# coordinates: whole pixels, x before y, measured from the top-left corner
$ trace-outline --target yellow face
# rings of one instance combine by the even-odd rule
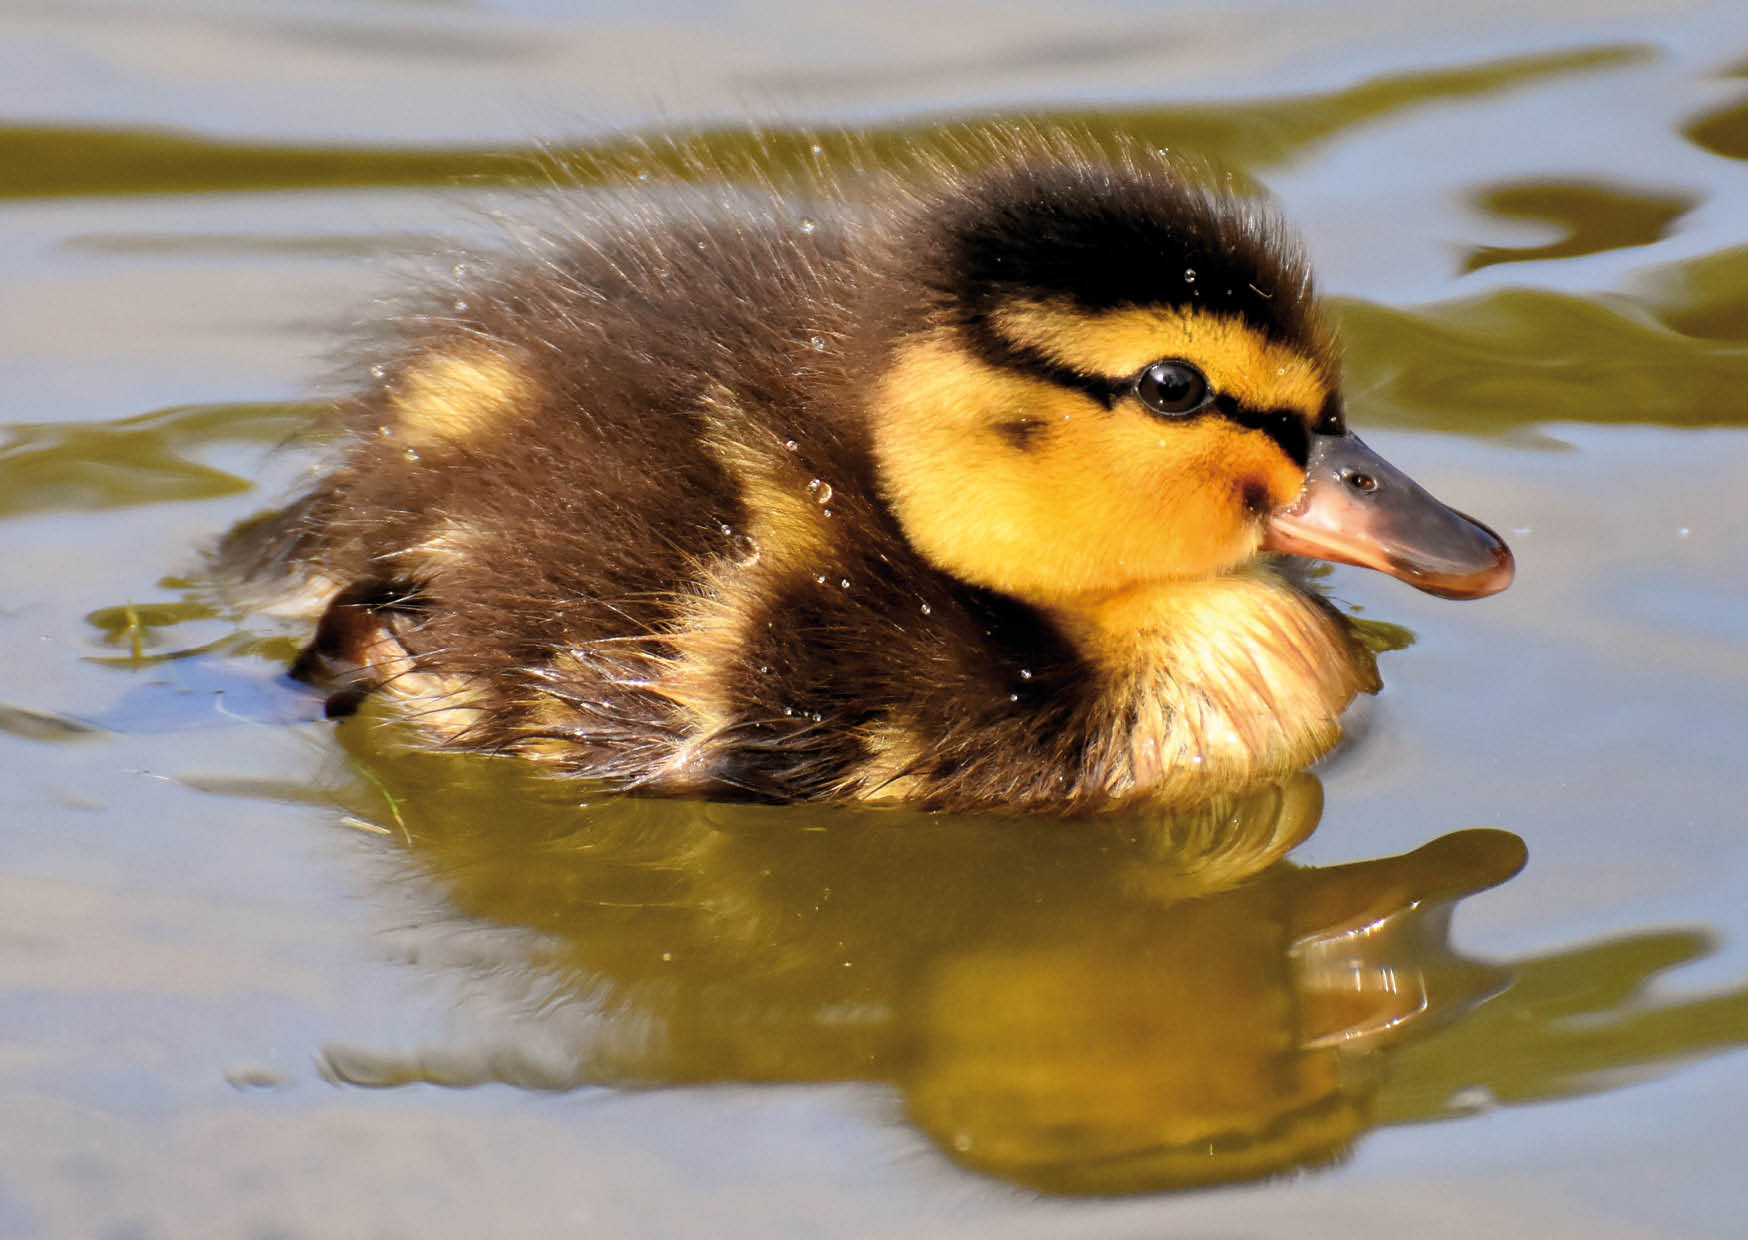
[[[1073,606],[1151,583],[1214,576],[1255,556],[1261,540],[1261,517],[1294,501],[1305,482],[1304,469],[1269,431],[1246,426],[1222,409],[1290,414],[1311,433],[1334,382],[1311,357],[1262,335],[1240,320],[1189,309],[1127,308],[1091,314],[1063,305],[1027,302],[996,310],[989,324],[1003,346],[1045,363],[1042,367],[1010,366],[982,357],[955,328],[943,328],[905,340],[875,398],[874,433],[883,489],[911,540],[934,564],[962,579],[1044,607]],[[1203,375],[1216,402],[1186,415],[1162,414],[1143,401],[1133,382],[1155,362],[1185,362]],[[1049,378],[1052,366],[1106,384],[1110,403],[1078,384]]]

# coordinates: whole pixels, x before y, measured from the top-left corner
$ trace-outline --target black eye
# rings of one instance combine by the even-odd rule
[[[1135,382],[1135,394],[1153,412],[1164,415],[1177,416],[1195,412],[1208,402],[1210,391],[1206,378],[1196,367],[1182,361],[1159,361],[1145,369]]]

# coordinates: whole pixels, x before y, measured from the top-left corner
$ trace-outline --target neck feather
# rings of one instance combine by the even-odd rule
[[[1157,583],[1081,602],[1056,613],[1060,623],[1105,679],[1110,726],[1098,743],[1112,796],[1192,805],[1304,767],[1340,740],[1340,715],[1356,694],[1379,688],[1373,658],[1356,642],[1341,615],[1260,564],[1212,579]]]

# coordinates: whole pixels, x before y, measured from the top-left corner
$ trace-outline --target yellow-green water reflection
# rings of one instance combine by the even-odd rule
[[[408,752],[365,719],[340,726],[363,778],[350,794],[359,818],[405,850],[393,882],[415,879],[431,915],[411,952],[473,974],[473,1003],[565,1031],[557,1051],[495,1040],[402,1049],[331,1044],[323,1056],[330,1077],[360,1085],[508,1083],[530,1088],[865,1080],[895,1088],[911,1121],[957,1162],[1050,1193],[1136,1193],[1251,1179],[1341,1159],[1372,1126],[1444,1118],[1487,1106],[1588,1093],[1698,1054],[1748,1043],[1748,989],[1671,1002],[1647,994],[1655,976],[1710,949],[1704,935],[1653,932],[1508,964],[1467,959],[1447,939],[1452,913],[1462,899],[1510,879],[1526,861],[1523,841],[1500,829],[1458,830],[1398,856],[1317,869],[1283,859],[1320,824],[1323,789],[1308,772],[1201,814],[1071,821],[959,819],[912,813],[606,798],[580,804],[580,786],[532,775],[517,762]],[[516,932],[475,964],[444,945],[484,926]]]
[[[1445,940],[1453,903],[1512,875],[1525,858],[1517,836],[1483,829],[1450,834],[1403,856],[1319,870],[1281,858],[1318,825],[1322,788],[1308,773],[1203,814],[1066,821],[945,819],[901,811],[879,813],[608,798],[579,808],[577,786],[541,781],[513,763],[371,750],[361,754],[378,823],[401,839],[432,900],[471,919],[531,931],[520,959],[493,954],[493,988],[545,1012],[579,1006],[572,1061],[533,1063],[491,1048],[397,1053],[330,1047],[329,1072],[354,1083],[511,1081],[541,1086],[865,1079],[892,1083],[913,1121],[960,1162],[1001,1177],[1059,1192],[1134,1192],[1246,1179],[1337,1157],[1371,1125],[1392,1048],[1422,1038],[1506,983],[1506,972],[1459,958]],[[369,724],[345,726],[354,746],[370,745]]]
[[[1491,186],[1477,194],[1477,205],[1503,218],[1546,222],[1558,226],[1564,235],[1546,244],[1516,247],[1482,246],[1471,249],[1461,265],[1466,272],[1498,264],[1578,257],[1603,251],[1653,244],[1667,235],[1678,220],[1696,205],[1697,199],[1688,193],[1591,182],[1540,180]]]
[[[216,498],[250,489],[250,481],[200,462],[196,454],[222,443],[247,442],[270,445],[286,439],[312,422],[310,406],[283,403],[203,405],[166,409],[109,422],[20,424],[0,427],[0,516],[60,510],[93,510],[147,503]]]
[[[517,149],[455,148],[444,150],[351,146],[306,147],[216,140],[169,131],[0,125],[0,198],[466,184],[550,185],[559,166],[568,185],[620,184],[628,169],[688,181],[777,176],[853,159],[878,168],[911,163],[920,152],[951,157],[955,130],[933,123],[901,125],[852,134],[771,129],[755,133],[742,126],[698,131],[653,145],[639,136]],[[1281,163],[1338,134],[1429,103],[1479,97],[1569,74],[1616,67],[1652,57],[1651,48],[1629,44],[1591,47],[1385,75],[1320,95],[1215,106],[1172,106],[1122,110],[1053,111],[1043,119],[1083,125],[1100,133],[1119,127],[1132,135],[1248,170]]]

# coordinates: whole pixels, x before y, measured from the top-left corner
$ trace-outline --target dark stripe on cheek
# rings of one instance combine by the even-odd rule
[[[1011,446],[1020,452],[1028,452],[1040,443],[1048,431],[1047,425],[1042,421],[1036,419],[1023,418],[996,423],[992,429]]]
[[[1311,434],[1299,412],[1288,409],[1258,411],[1242,405],[1230,395],[1219,395],[1213,402],[1215,409],[1225,418],[1246,429],[1259,430],[1275,442],[1292,462],[1302,468],[1308,463]]]

